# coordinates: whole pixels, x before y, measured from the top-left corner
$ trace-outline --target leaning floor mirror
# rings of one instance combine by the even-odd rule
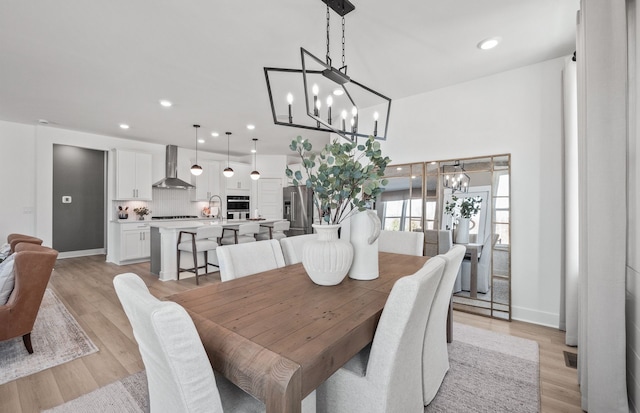
[[[387,166],[388,185],[376,203],[376,209],[381,220],[383,229],[398,231],[423,231],[425,235],[424,255],[434,256],[447,250],[455,243],[464,245],[467,251],[454,287],[453,306],[458,310],[507,320],[511,320],[511,272],[510,259],[511,251],[510,228],[510,154],[504,154],[471,158],[435,161]]]

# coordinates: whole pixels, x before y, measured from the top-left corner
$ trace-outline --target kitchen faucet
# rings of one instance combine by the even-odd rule
[[[218,199],[219,201],[219,205],[217,214],[214,217],[214,219],[219,220],[223,219],[222,218],[222,201],[221,196],[213,194],[209,199],[209,210],[211,211],[212,200],[214,197]]]

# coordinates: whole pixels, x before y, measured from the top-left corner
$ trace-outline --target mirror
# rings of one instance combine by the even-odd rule
[[[454,289],[453,302],[454,309],[509,320],[511,316],[510,255],[510,154],[387,166],[386,178],[390,181],[385,191],[377,201],[376,206],[383,229],[401,231],[425,231],[424,255],[434,256],[448,248],[448,233],[442,231],[451,231],[451,242],[465,245],[467,251]],[[477,211],[468,219],[468,239],[465,235],[466,224],[460,215],[461,202],[466,201],[465,207],[472,204]]]

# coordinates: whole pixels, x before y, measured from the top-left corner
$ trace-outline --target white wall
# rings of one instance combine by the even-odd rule
[[[383,145],[383,152],[392,159],[392,164],[460,158],[505,153],[512,153],[511,185],[512,229],[512,318],[557,327],[559,322],[561,266],[562,164],[561,74],[564,58],[559,58],[427,93],[393,101],[388,139]]]

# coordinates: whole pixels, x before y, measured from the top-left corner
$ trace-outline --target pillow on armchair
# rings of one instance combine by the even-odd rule
[[[0,263],[0,305],[6,304],[14,288],[15,277],[14,276],[14,256],[13,254]]]

